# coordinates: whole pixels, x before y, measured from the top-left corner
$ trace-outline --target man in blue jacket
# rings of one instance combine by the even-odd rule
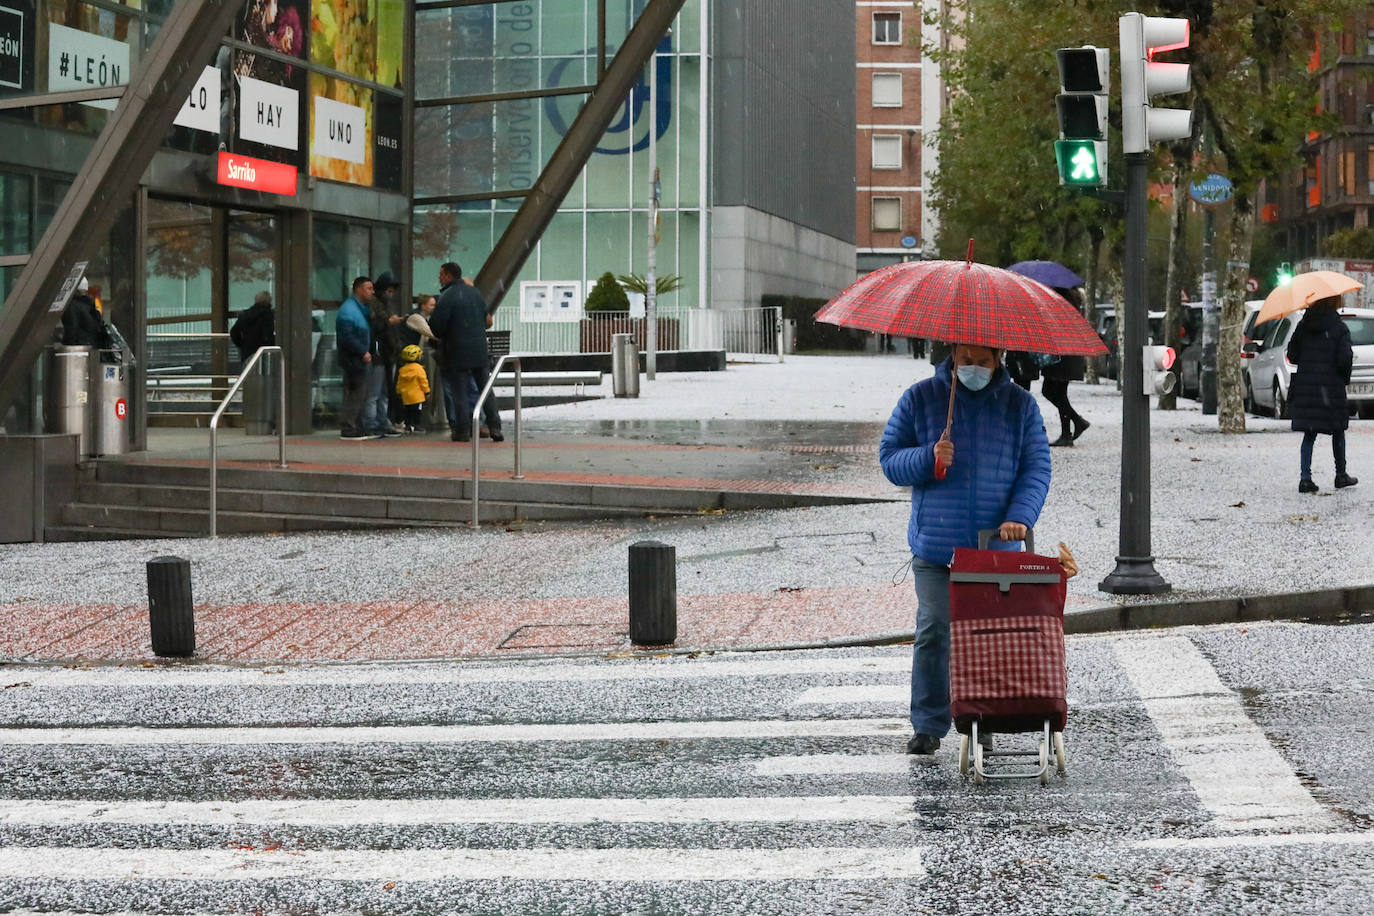
[[[912,386],[902,395],[884,431],[878,454],[883,473],[894,485],[912,487],[912,508],[908,530],[918,605],[913,660],[910,717],[915,733],[907,745],[908,754],[933,754],[951,725],[949,686],[949,568],[956,547],[978,547],[978,531],[997,528],[1006,548],[1014,548],[1036,522],[1048,493],[1051,475],[1049,448],[1039,408],[1030,393],[1012,383],[1000,361],[1000,351],[959,343],[931,378]],[[951,385],[956,385],[954,420],[949,440],[944,438]],[[947,470],[944,480],[936,480],[936,460]]]
[[[340,438],[347,440],[363,440],[379,438],[374,434],[368,434],[363,427],[363,416],[366,404],[368,371],[372,360],[372,336],[368,309],[374,297],[373,283],[369,277],[359,276],[353,282],[351,295],[341,304],[336,317],[336,342],[339,363],[343,377],[343,402],[340,415]]]

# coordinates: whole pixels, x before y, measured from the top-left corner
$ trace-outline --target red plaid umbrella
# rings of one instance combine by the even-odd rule
[[[1106,354],[1106,346],[1080,313],[1057,293],[1035,281],[1003,269],[972,262],[972,241],[967,261],[932,260],[908,262],[883,268],[854,282],[817,313],[816,320],[847,327],[900,336],[1032,352],[1090,356]]]

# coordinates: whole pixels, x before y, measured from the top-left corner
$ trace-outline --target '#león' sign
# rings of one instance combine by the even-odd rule
[[[297,183],[297,170],[294,166],[223,152],[219,152],[217,179],[219,184],[286,195],[295,195]]]

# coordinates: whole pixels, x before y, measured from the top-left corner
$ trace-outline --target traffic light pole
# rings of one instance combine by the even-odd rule
[[[1146,190],[1149,153],[1129,153],[1125,155],[1126,167],[1124,294],[1125,317],[1120,371],[1123,393],[1119,543],[1116,569],[1099,584],[1099,589],[1115,595],[1160,594],[1172,588],[1156,571],[1151,553],[1150,424],[1148,393],[1144,390],[1144,348],[1148,334],[1146,274]]]

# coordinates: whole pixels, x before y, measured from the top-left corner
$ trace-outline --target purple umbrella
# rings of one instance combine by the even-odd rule
[[[1056,262],[1044,260],[1019,261],[1005,269],[1021,275],[1053,288],[1069,289],[1083,285],[1084,280],[1070,269]]]

